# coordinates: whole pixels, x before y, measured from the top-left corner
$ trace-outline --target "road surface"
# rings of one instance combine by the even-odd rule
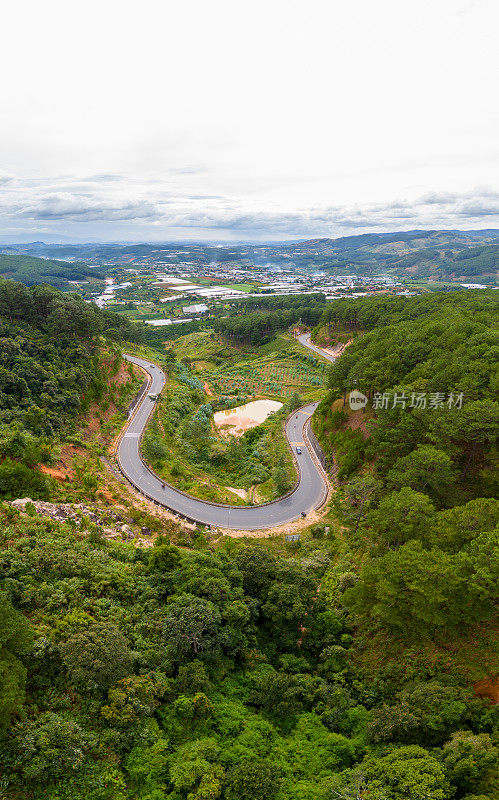
[[[137,407],[118,445],[117,458],[122,473],[138,490],[150,499],[185,518],[207,525],[230,529],[247,530],[257,530],[289,523],[321,505],[327,493],[327,485],[324,474],[310,450],[304,436],[304,426],[319,403],[312,403],[296,411],[286,423],[286,437],[295,454],[299,472],[299,481],[295,491],[280,499],[264,505],[245,507],[209,503],[195,498],[180,491],[167,484],[163,487],[162,481],[145,465],[140,456],[140,437],[146,426],[155,401],[150,399],[149,394],[159,394],[165,385],[165,375],[161,369],[147,360],[129,355],[124,355],[127,360],[145,369],[152,379],[149,390]],[[296,454],[296,447],[301,448],[301,454]],[[310,343],[302,343],[314,349]]]
[[[305,333],[298,336],[298,341],[302,344],[323,357],[333,364],[336,360],[337,356],[332,355],[331,353],[313,344],[310,340],[310,333]]]

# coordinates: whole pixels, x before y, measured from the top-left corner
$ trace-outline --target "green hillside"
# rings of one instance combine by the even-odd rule
[[[286,542],[284,536],[230,538],[157,515],[146,541],[106,537],[104,514],[133,523],[141,505],[105,472],[111,490],[92,519],[42,517],[30,503],[24,511],[0,502],[0,792],[5,800],[454,800],[496,800],[499,792],[497,706],[477,695],[474,686],[491,698],[499,668],[499,639],[495,614],[499,576],[498,535],[499,503],[495,498],[494,438],[497,433],[496,304],[494,292],[462,292],[407,298],[378,297],[328,304],[318,333],[353,340],[331,371],[328,391],[313,426],[325,446],[336,487],[326,515],[301,528],[301,542]],[[46,422],[70,425],[78,405],[105,375],[92,369],[102,339],[137,336],[134,325],[114,331],[115,317],[50,288],[0,282],[0,344],[5,348],[0,441],[12,448],[11,463],[20,464],[41,429],[49,449],[54,441]],[[170,353],[167,404],[178,400],[178,419],[161,417],[165,435],[172,439],[186,405],[202,394],[203,385]],[[388,408],[349,412],[342,395],[353,386],[387,400]],[[204,332],[181,342],[185,357],[216,357],[220,350]],[[391,404],[395,394],[445,393],[445,402],[434,409]],[[37,489],[21,474],[15,489],[20,498]],[[85,497],[86,483],[79,479],[78,497]],[[446,401],[463,392],[464,403]]]
[[[329,458],[335,459],[343,504],[341,513],[350,532],[346,560],[357,579],[342,598],[353,617],[373,643],[393,638],[416,647],[446,646],[453,637],[479,623],[492,624],[497,603],[499,502],[496,440],[499,432],[497,299],[494,292],[468,292],[406,298],[368,298],[354,303],[338,301],[328,306],[321,324],[332,338],[348,330],[353,341],[330,371],[329,390],[312,422]],[[342,398],[355,389],[369,397],[365,411],[351,410]]]
[[[89,281],[93,282],[104,279],[101,271],[79,262],[72,263],[23,255],[0,253],[0,277],[16,280],[30,286],[43,283],[47,283],[61,290],[70,290],[75,288],[68,282],[73,281]]]
[[[15,247],[16,252],[29,255],[47,255],[52,258],[69,257],[82,260],[91,259],[101,263],[128,265],[146,259],[149,264],[163,263],[167,252],[169,264],[178,265],[186,260],[199,267],[212,261],[229,266],[236,264],[247,265],[269,264],[286,269],[295,267],[314,270],[319,269],[338,274],[378,275],[387,271],[395,276],[410,279],[434,277],[445,281],[480,282],[497,285],[499,230],[488,229],[472,231],[448,230],[419,230],[366,234],[336,238],[318,238],[287,243],[219,246],[213,247],[201,244],[183,244],[180,249],[176,243],[121,245],[116,244],[100,245],[48,245],[40,243]]]
[[[387,271],[395,276],[409,279],[430,278],[458,281],[476,282],[479,278],[487,284],[496,285],[498,276],[499,264],[499,241],[496,230],[465,234],[458,231],[414,231],[391,234],[369,234],[338,239],[321,239],[302,242],[293,246],[293,257],[305,264],[312,250],[316,255],[313,263],[334,273],[353,272],[367,276]]]
[[[105,380],[99,361],[102,334],[111,339],[119,339],[126,333],[128,339],[135,334],[130,323],[84,302],[78,295],[63,293],[46,285],[28,288],[21,283],[0,279],[0,498],[12,499],[28,495],[32,497],[48,497],[48,485],[45,478],[34,468],[39,462],[51,463],[54,445],[63,432],[68,432],[77,416],[104,392]]]
[[[399,271],[404,270],[408,275],[420,277],[436,276],[440,278],[446,278],[450,277],[463,280],[477,278],[487,279],[487,282],[495,282],[499,269],[499,244],[483,245],[456,252],[428,248],[423,249],[416,253],[402,257],[391,266]]]

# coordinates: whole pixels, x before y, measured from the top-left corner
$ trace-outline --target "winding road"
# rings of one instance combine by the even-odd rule
[[[337,357],[330,352],[323,349],[313,344],[310,340],[310,333],[305,333],[298,336],[298,340],[301,344],[310,349],[330,362],[334,363]]]
[[[275,501],[257,506],[230,506],[202,501],[165,484],[151,471],[142,459],[140,453],[140,439],[154,407],[154,401],[150,399],[149,394],[159,394],[167,381],[162,370],[150,361],[126,354],[125,359],[143,368],[150,375],[151,383],[143,398],[136,408],[118,443],[117,450],[117,460],[121,471],[131,484],[150,500],[191,521],[227,529],[254,530],[269,528],[289,523],[317,508],[324,502],[328,490],[326,478],[317,458],[309,445],[304,430],[318,403],[311,403],[296,411],[287,421],[285,433],[296,459],[299,473],[298,484],[292,492]],[[333,361],[334,358],[304,340],[305,334],[299,340],[306,346]],[[301,448],[301,454],[296,453],[296,447]]]

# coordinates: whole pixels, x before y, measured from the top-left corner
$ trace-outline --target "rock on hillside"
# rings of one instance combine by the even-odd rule
[[[69,504],[65,503],[54,503],[26,498],[20,498],[8,503],[13,507],[24,513],[31,514],[34,510],[39,516],[48,517],[59,522],[69,522],[79,528],[90,523],[94,524],[102,528],[103,537],[109,539],[121,539],[127,541],[134,541],[137,546],[149,546],[153,543],[142,538],[151,535],[151,529],[125,523],[121,515],[113,511],[103,513],[82,503]]]

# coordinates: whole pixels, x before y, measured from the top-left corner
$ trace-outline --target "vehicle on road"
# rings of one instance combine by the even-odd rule
[[[160,399],[161,389],[165,382],[165,376],[156,364],[153,370],[146,360],[126,354],[124,358],[146,370],[153,379],[146,397],[138,404],[126,435],[121,437],[117,450],[118,463],[123,474],[146,498],[159,505],[166,507],[186,519],[213,526],[241,530],[263,530],[292,522],[301,516],[305,518],[308,512],[322,504],[327,491],[327,485],[321,472],[314,463],[300,458],[297,462],[299,478],[294,490],[276,501],[243,507],[208,502],[176,489],[150,471],[141,458],[140,441],[151,415],[151,402]],[[313,412],[314,404],[308,404],[298,411],[297,418],[303,413],[307,418]],[[290,434],[291,425],[287,430],[286,437],[289,445],[296,449],[296,438]],[[300,443],[299,448],[303,449],[304,445]]]
[[[296,453],[299,455],[301,455],[302,451],[301,452],[301,447],[296,447]]]

